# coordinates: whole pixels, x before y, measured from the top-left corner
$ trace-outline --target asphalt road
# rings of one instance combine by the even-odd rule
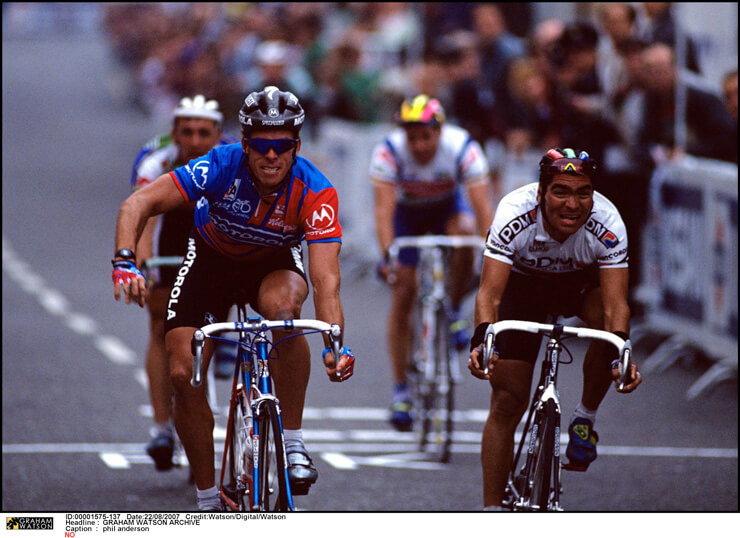
[[[146,311],[114,302],[110,282],[110,259],[117,208],[128,192],[129,166],[141,143],[160,129],[111,91],[116,73],[100,39],[49,39],[45,41],[3,41],[3,169],[2,376],[2,511],[181,511],[194,509],[194,493],[185,468],[158,474],[144,452],[150,422],[142,359],[147,337]],[[308,496],[296,499],[301,511],[405,511],[458,512],[479,510],[482,506],[479,442],[489,398],[488,385],[467,375],[458,390],[455,452],[450,465],[430,465],[413,456],[412,436],[395,433],[385,421],[391,386],[384,341],[388,290],[374,279],[344,279],[342,292],[347,326],[346,341],[359,357],[354,378],[346,384],[328,383],[316,354],[303,430],[321,477]],[[693,401],[685,400],[685,391],[707,366],[684,362],[647,378],[637,393],[625,397],[611,391],[599,412],[600,457],[586,473],[564,474],[564,503],[566,510],[647,512],[734,511],[738,509],[737,386],[727,382]],[[569,415],[580,397],[580,356],[574,365],[562,367],[560,389],[565,412]],[[314,308],[308,302],[304,315],[311,316]],[[225,397],[226,386],[219,381],[219,393]]]

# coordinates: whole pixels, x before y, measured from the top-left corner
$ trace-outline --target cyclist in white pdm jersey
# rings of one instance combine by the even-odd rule
[[[577,155],[572,149],[550,149],[541,161],[539,182],[516,189],[501,200],[487,238],[480,285],[475,304],[476,329],[471,344],[469,369],[475,377],[489,380],[493,390],[490,412],[483,431],[482,454],[484,505],[488,510],[501,507],[510,463],[513,457],[514,431],[527,407],[534,365],[541,342],[539,336],[520,333],[504,333],[496,338],[494,354],[485,375],[479,360],[485,331],[489,324],[506,318],[545,322],[548,315],[579,316],[589,327],[613,332],[624,339],[628,339],[630,312],[627,301],[628,285],[628,253],[625,226],[614,205],[593,189],[595,163],[584,150]],[[611,365],[617,354],[612,345],[593,340],[586,353],[583,368],[584,376],[582,396],[570,422],[566,469],[584,472],[596,456],[597,433],[593,430],[597,410],[612,381],[619,381],[619,370]],[[619,392],[631,392],[641,383],[641,376],[633,362],[628,383]]]

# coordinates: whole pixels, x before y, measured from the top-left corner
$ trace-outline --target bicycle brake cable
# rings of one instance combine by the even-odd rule
[[[572,354],[563,341],[574,336],[571,335],[562,335],[556,338],[556,340],[561,346],[564,351],[568,354],[569,358],[567,361],[558,359],[558,364],[569,364],[573,363],[574,359]]]

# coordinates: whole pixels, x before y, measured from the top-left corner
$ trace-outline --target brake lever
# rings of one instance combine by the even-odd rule
[[[620,379],[619,390],[623,390],[626,382],[627,384],[631,362],[631,347],[626,347],[623,352],[620,362]]]

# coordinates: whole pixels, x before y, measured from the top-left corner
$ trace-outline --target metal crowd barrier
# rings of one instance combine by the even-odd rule
[[[698,351],[715,362],[687,391],[686,397],[692,400],[721,381],[737,377],[738,363],[738,247],[738,168],[735,164],[687,156],[681,160],[662,165],[655,171],[650,183],[650,209],[644,237],[643,281],[640,292],[646,311],[645,318],[637,328],[640,334],[655,333],[668,336],[644,362],[643,371],[647,373],[663,371],[681,358],[696,356]]]

